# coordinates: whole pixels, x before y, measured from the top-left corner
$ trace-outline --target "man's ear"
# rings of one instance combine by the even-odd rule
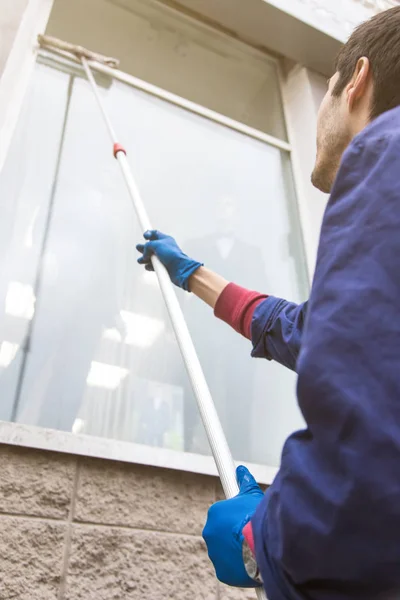
[[[350,111],[354,110],[356,104],[366,95],[370,79],[371,71],[370,60],[366,57],[361,57],[358,61],[350,83],[346,86],[347,102],[349,110]]]

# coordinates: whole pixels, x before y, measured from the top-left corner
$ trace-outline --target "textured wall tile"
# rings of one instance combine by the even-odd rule
[[[219,585],[219,600],[256,600],[256,593],[254,589],[245,589],[233,588],[220,584]]]
[[[92,598],[98,600],[216,600],[217,584],[208,560],[201,538],[171,534],[160,534],[119,528],[73,525],[71,555],[66,585],[65,600],[87,600]]]
[[[65,455],[0,445],[0,513],[22,514],[63,519],[67,517],[71,499],[73,477],[75,468],[75,459]]]
[[[215,480],[211,477],[135,465],[92,460],[87,460],[81,465],[75,514],[75,520],[83,522],[116,525],[192,534],[200,534],[205,521],[207,510],[214,500],[215,494]]]
[[[66,527],[63,523],[47,522],[34,519],[23,519],[11,517],[0,517],[0,600],[56,600],[59,586],[63,554],[63,547]]]
[[[216,501],[224,500],[225,499],[225,495],[223,491],[222,487],[219,481],[217,479],[216,482]],[[263,484],[259,486],[262,488],[260,489],[262,489],[264,493],[269,486]]]

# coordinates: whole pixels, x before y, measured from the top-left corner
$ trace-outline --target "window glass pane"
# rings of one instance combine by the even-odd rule
[[[15,397],[15,379],[19,371],[17,357],[10,359],[15,348],[3,343],[22,343],[18,327],[33,315],[25,285],[32,285],[32,278],[19,276],[17,258],[23,251],[35,257],[36,268],[45,230],[37,225],[32,237],[39,240],[28,250],[22,250],[34,213],[33,188],[40,194],[37,222],[43,223],[52,209],[42,268],[41,285],[37,299],[32,340],[23,375],[18,421],[198,453],[210,453],[197,410],[154,274],[147,273],[136,264],[135,244],[142,237],[103,124],[87,81],[74,77],[62,140],[61,129],[67,103],[68,75],[39,64],[34,86],[45,99],[35,103],[31,93],[9,161],[1,177],[2,196],[15,186],[19,157],[23,148],[28,171],[21,171],[22,186],[9,219],[10,227],[21,232],[2,257],[1,283],[5,302],[13,281],[13,302],[24,315],[18,321],[6,311],[3,318],[10,333],[0,339],[4,361],[0,384],[0,392],[9,405]],[[242,285],[298,301],[305,299],[307,288],[288,158],[282,151],[116,82],[101,91],[122,143],[126,144],[130,161],[154,226],[175,236],[186,251],[226,277]],[[276,465],[285,436],[302,424],[294,393],[295,377],[278,365],[250,359],[251,345],[213,317],[212,312],[194,297],[179,291],[179,296],[229,442],[236,459]],[[30,148],[24,136],[31,136],[32,122],[41,122],[44,132]],[[39,178],[40,169],[55,180],[53,203],[51,186]],[[54,86],[65,80],[62,99],[55,98]],[[51,103],[57,103],[57,125],[49,116]],[[54,138],[53,147],[46,149],[46,140]]]

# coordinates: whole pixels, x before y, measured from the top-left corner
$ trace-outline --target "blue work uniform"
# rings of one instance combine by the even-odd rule
[[[252,520],[257,559],[269,600],[297,599],[320,600],[384,598],[390,600],[400,596],[400,107],[377,118],[353,140],[344,155],[323,220],[316,270],[309,302],[299,306],[271,296],[256,308],[252,324],[253,356],[274,359],[298,372],[297,397],[307,427],[289,437],[283,448],[280,471],[265,496]]]

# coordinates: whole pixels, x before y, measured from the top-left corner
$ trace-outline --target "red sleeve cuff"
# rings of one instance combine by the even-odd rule
[[[253,530],[251,522],[250,520],[245,526],[242,531],[245,539],[253,555],[254,557],[255,555],[255,545],[253,531]]]
[[[251,325],[254,312],[256,308],[267,296],[254,291],[248,290],[230,282],[221,293],[217,301],[214,311],[215,316],[229,324],[234,329],[239,333],[251,340]]]

